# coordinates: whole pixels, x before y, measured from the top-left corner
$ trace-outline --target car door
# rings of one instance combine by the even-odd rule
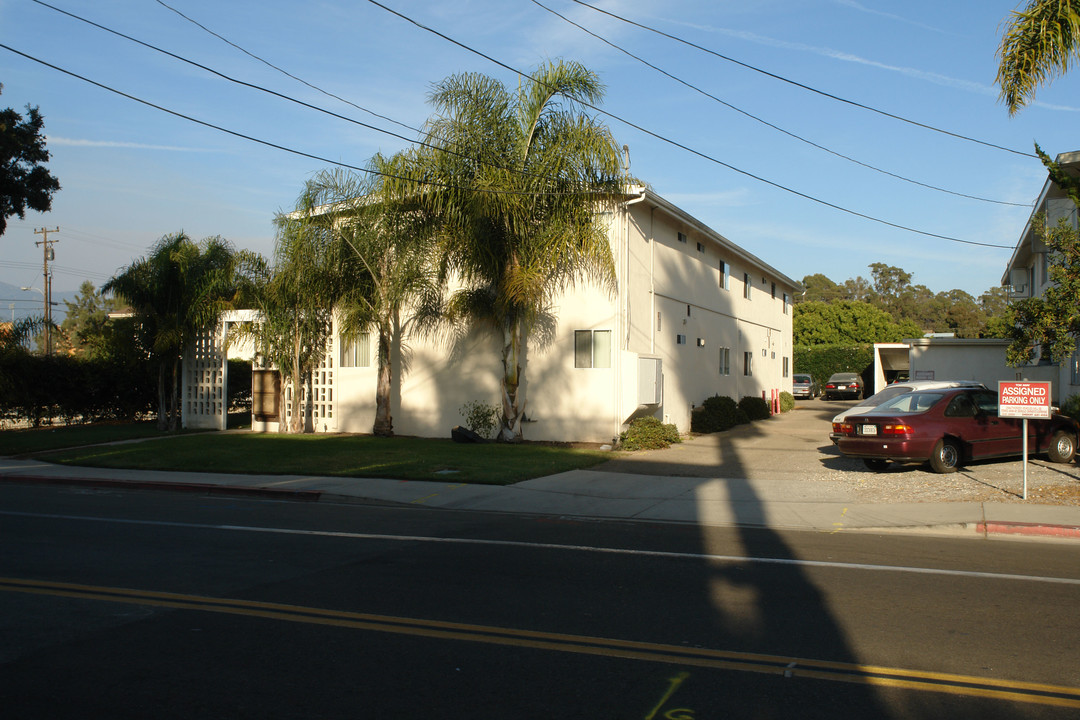
[[[1022,419],[1014,418],[999,418],[998,413],[998,396],[994,391],[980,390],[972,392],[972,399],[980,411],[980,415],[986,419],[986,424],[984,434],[985,442],[979,456],[986,457],[1022,454],[1023,424]]]
[[[992,446],[998,435],[998,427],[996,409],[992,416],[982,410],[970,392],[960,392],[951,398],[943,413],[945,432],[958,438],[963,442],[965,455],[973,460],[995,453]]]

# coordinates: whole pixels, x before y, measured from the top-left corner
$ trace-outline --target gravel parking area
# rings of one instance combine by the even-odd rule
[[[782,479],[797,483],[820,484],[820,488],[840,488],[864,503],[973,502],[1023,502],[1024,466],[1020,459],[975,462],[952,474],[937,474],[924,465],[890,465],[885,472],[871,472],[860,460],[843,457],[829,439],[831,418],[853,402],[817,400],[798,401],[794,411],[723,433],[695,436],[666,450],[627,453],[596,468],[603,471],[718,478]],[[1080,505],[1080,467],[1077,462],[1055,465],[1042,456],[1030,456],[1028,463],[1028,504]]]

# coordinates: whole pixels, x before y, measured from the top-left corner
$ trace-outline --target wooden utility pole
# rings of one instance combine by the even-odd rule
[[[59,233],[60,230],[58,226],[53,231],[46,228],[35,229],[33,233],[42,235],[43,240],[34,243],[43,247],[44,308],[45,324],[45,354],[50,355],[52,350],[51,343],[51,329],[52,325],[51,316],[51,274],[49,268],[49,262],[55,258],[55,254],[51,246],[59,241],[47,239],[50,232]]]

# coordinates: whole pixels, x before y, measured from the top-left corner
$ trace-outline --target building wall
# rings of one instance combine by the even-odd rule
[[[662,206],[647,201],[629,206],[631,213],[627,227],[630,306],[629,352],[660,356],[664,371],[662,405],[653,414],[687,432],[692,409],[713,395],[771,397],[774,391],[792,391],[792,299],[795,284],[762,264],[751,261],[722,238]],[[748,357],[750,374],[746,374]]]
[[[633,418],[649,414],[689,431],[691,409],[713,395],[770,397],[774,391],[791,390],[791,300],[794,283],[655,196],[650,194],[609,215],[609,237],[616,265],[617,287],[608,289],[587,281],[566,289],[553,303],[552,314],[558,323],[546,331],[535,329],[524,360],[525,421],[522,432],[527,440],[612,442]],[[391,412],[395,434],[447,438],[453,426],[463,424],[462,405],[471,401],[500,406],[501,340],[478,330],[465,338],[404,338],[407,354],[394,353]],[[335,328],[332,357],[334,383],[330,416],[315,426],[320,431],[370,433],[374,421],[376,376],[375,341],[372,337],[366,367],[342,365],[342,342]],[[576,367],[575,332],[608,339],[605,356],[592,367]],[[657,358],[662,367],[660,403],[649,392]],[[720,348],[728,349],[728,373],[722,373]],[[745,374],[745,355],[751,358],[752,374]],[[750,299],[745,299],[745,275],[751,283]]]

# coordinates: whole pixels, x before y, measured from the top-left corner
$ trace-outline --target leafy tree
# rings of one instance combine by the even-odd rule
[[[121,304],[116,298],[107,297],[102,293],[98,292],[90,281],[85,281],[80,285],[79,293],[72,302],[65,299],[66,317],[60,326],[61,336],[58,343],[58,350],[68,350],[75,354],[84,354],[90,357],[100,357],[108,355],[113,338],[111,328],[113,323],[108,314],[119,309]]]
[[[795,297],[795,303],[818,301],[829,302],[833,300],[843,299],[844,295],[843,289],[822,273],[804,276],[801,283],[805,289],[804,293]]]
[[[8,218],[15,214],[22,220],[28,208],[38,212],[46,212],[50,209],[53,194],[60,189],[59,181],[48,172],[44,165],[50,158],[42,131],[44,121],[37,108],[27,105],[27,120],[10,108],[0,111],[0,236],[5,232]]]
[[[1041,297],[1025,298],[1017,301],[1011,306],[1012,318],[1012,330],[1009,336],[1012,340],[1007,352],[1009,365],[1016,366],[1027,364],[1036,356],[1056,362],[1062,361],[1076,351],[1080,330],[1080,236],[1067,219],[1062,218],[1056,226],[1047,228],[1044,217],[1038,216],[1033,219],[1033,230],[1045,243],[1052,259],[1048,266],[1048,273],[1051,284]]]
[[[178,430],[180,418],[179,386],[182,358],[202,329],[216,324],[222,312],[237,301],[241,285],[238,278],[247,254],[235,252],[229,243],[219,236],[208,238],[196,245],[184,232],[162,237],[147,257],[137,260],[102,286],[102,291],[113,293],[131,306],[136,315],[142,339],[158,366],[158,425],[161,430]]]
[[[603,86],[595,74],[579,64],[559,61],[544,63],[513,92],[494,79],[478,74],[453,75],[437,85],[429,98],[437,113],[427,124],[426,143],[441,150],[421,149],[411,158],[425,183],[413,191],[444,223],[442,256],[447,267],[463,280],[465,288],[449,297],[450,316],[465,322],[485,323],[502,337],[502,414],[499,440],[510,441],[522,439],[521,419],[525,411],[523,351],[528,345],[530,332],[551,316],[549,309],[556,294],[581,279],[593,279],[613,288],[614,264],[605,229],[596,212],[598,204],[623,192],[625,180],[620,149],[608,130],[587,113],[580,103],[597,104],[603,97]]]
[[[1009,364],[1015,366],[1026,364],[1036,356],[1057,362],[1062,361],[1077,350],[1077,342],[1080,337],[1080,233],[1067,218],[1060,218],[1056,227],[1047,227],[1045,216],[1036,216],[1032,221],[1032,228],[1037,237],[1041,238],[1048,248],[1048,276],[1051,284],[1040,298],[1023,298],[1010,307],[1011,328],[1008,336],[1013,340],[1007,352]],[[1046,168],[1051,179],[1080,209],[1080,178],[1071,175],[1036,145],[1036,151]]]
[[[1033,100],[1036,88],[1049,82],[1054,77],[1066,72],[1071,59],[1080,58],[1080,0],[1030,0],[1023,10],[1014,11],[1006,26],[998,52],[1000,62],[996,80],[1001,89],[999,97],[1006,105],[1011,116]]]
[[[377,156],[371,162],[376,172],[366,178],[338,170],[322,172],[308,183],[303,201],[305,208],[326,208],[316,216],[334,236],[344,242],[342,292],[339,308],[343,338],[356,339],[360,333],[374,330],[377,337],[377,365],[376,410],[372,434],[389,437],[393,435],[390,401],[392,382],[391,349],[395,341],[407,340],[412,334],[432,328],[440,316],[442,293],[434,258],[435,224],[431,215],[420,211],[415,201],[395,196],[381,179],[396,172],[400,159]]]
[[[816,302],[801,303],[794,308],[793,321],[793,345],[854,344],[898,341],[911,336],[911,326],[897,324],[888,312],[864,302],[842,300],[830,303]]]

